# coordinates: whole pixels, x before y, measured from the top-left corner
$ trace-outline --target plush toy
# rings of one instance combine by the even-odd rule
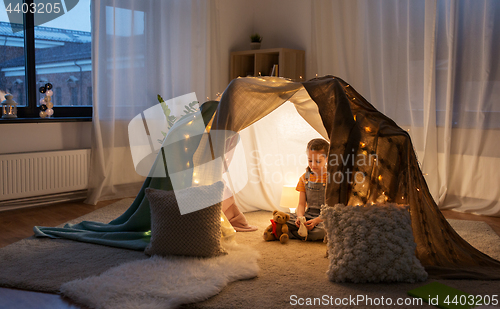
[[[264,232],[264,240],[269,241],[275,240],[279,240],[283,244],[287,242],[289,238],[288,233],[288,227],[286,223],[290,218],[289,214],[276,210],[273,213],[273,219],[270,220],[272,224],[267,227]]]
[[[298,232],[299,235],[305,238],[303,239],[307,241],[308,231],[305,225],[306,219],[306,218],[302,216],[303,217],[298,217],[298,218],[300,222],[300,226]]]

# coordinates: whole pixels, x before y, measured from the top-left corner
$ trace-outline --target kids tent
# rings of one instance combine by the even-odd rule
[[[203,104],[197,122],[192,115],[180,120],[170,131],[164,143],[164,147],[157,157],[150,174],[132,205],[123,215],[107,224],[92,222],[85,222],[60,228],[35,227],[35,236],[60,237],[138,250],[143,250],[148,244],[151,225],[149,205],[144,192],[147,187],[166,190],[175,190],[198,185],[210,185],[223,178],[222,172],[227,166],[227,155],[232,149],[231,141],[237,134],[276,110],[286,102],[291,102],[300,116],[322,136],[330,141],[329,162],[327,172],[342,181],[329,181],[326,191],[326,203],[332,206],[340,203],[346,205],[363,205],[383,201],[409,205],[414,238],[417,245],[416,255],[431,277],[440,278],[485,279],[500,279],[500,263],[475,249],[460,237],[452,228],[441,213],[429,192],[417,160],[409,134],[393,121],[378,111],[347,83],[338,77],[326,76],[303,82],[293,82],[285,79],[268,77],[250,78],[240,78],[233,80],[222,95],[220,102],[211,101]],[[266,183],[246,184],[254,189],[246,198],[256,200],[255,204],[265,204]],[[233,189],[237,202],[240,195]],[[193,134],[200,131],[200,123],[203,134]]]

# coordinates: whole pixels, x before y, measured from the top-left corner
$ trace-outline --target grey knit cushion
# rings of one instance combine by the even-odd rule
[[[324,222],[328,238],[328,254],[330,261],[330,267],[327,274],[332,282],[352,282],[356,283],[373,282],[415,282],[427,280],[427,273],[415,254],[416,246],[412,231],[410,214],[408,210],[410,206],[385,203],[372,205],[356,206],[345,206],[339,203],[333,207],[322,205],[321,216]]]
[[[167,191],[147,188],[145,192],[150,204],[151,212],[151,238],[150,243],[145,250],[145,253],[149,255],[177,255],[203,257],[207,257],[216,256],[225,253],[220,245],[221,233],[221,203],[219,202],[214,205],[197,211],[181,215],[179,209],[174,191]],[[176,193],[185,196],[192,196],[193,203],[207,198],[207,193],[212,200],[214,194],[220,194],[219,201],[222,200],[222,194],[224,186],[222,182],[218,182],[209,186],[195,187],[176,191]]]

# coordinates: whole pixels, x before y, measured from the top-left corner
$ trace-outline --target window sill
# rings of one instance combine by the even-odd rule
[[[40,118],[1,118],[0,116],[0,124],[5,123],[38,123],[51,122],[49,123],[58,122],[87,122],[92,121],[92,117],[62,117]]]

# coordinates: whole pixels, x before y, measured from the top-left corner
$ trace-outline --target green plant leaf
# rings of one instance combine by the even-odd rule
[[[173,126],[176,121],[177,118],[174,116],[169,116],[167,117],[168,127],[169,129]]]
[[[255,34],[250,35],[251,42],[260,42],[262,41],[262,37],[257,33],[253,33]]]
[[[163,111],[167,119],[170,115],[171,111],[168,107],[167,105],[161,96],[158,93],[157,98],[161,105]]]
[[[171,111],[167,105],[162,97],[161,97],[158,93],[157,98],[161,105],[164,113],[166,117],[168,125],[169,130],[179,118],[173,115],[171,115]],[[185,106],[184,115],[181,116],[181,118],[187,115],[191,114],[195,112],[199,109],[199,103],[198,101],[194,101]]]
[[[167,135],[167,133],[163,131],[161,131],[162,135],[163,135],[163,139],[157,139],[157,140],[160,144],[164,144],[163,143]]]

